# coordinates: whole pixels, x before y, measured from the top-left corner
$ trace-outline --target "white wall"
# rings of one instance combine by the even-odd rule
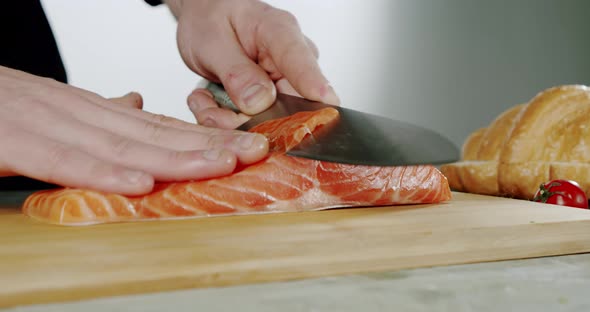
[[[141,92],[145,96],[147,110],[161,112],[189,121],[194,120],[185,104],[186,97],[200,78],[186,68],[178,54],[175,39],[175,21],[165,6],[151,7],[140,1],[102,0],[98,1],[44,0],[43,3],[57,38],[72,84],[95,91],[105,96],[113,96],[124,93],[131,89]],[[377,20],[369,24],[378,6],[369,8],[364,5],[365,1],[314,0],[296,1],[275,0],[268,3],[292,12],[297,16],[304,31],[320,47],[321,65],[336,88],[341,89],[342,97],[349,99],[350,105],[360,102],[354,99],[354,88],[347,88],[351,84],[356,84],[359,77],[361,86],[369,87],[369,74],[378,69],[379,63],[365,62],[362,72],[346,64],[352,62],[361,65],[358,55],[372,59],[379,51],[370,48],[371,28],[385,24]],[[379,6],[383,6],[386,2],[381,1]]]
[[[271,0],[270,4],[289,10],[297,16],[304,31],[320,48],[320,64],[342,98],[344,106],[410,121],[439,131],[461,144],[470,131],[485,124],[506,108],[531,98],[536,92],[553,85],[565,83],[590,83],[590,41],[585,31],[590,28],[590,21],[587,17],[590,1],[510,0],[486,1],[458,0],[427,0]],[[62,51],[72,84],[95,91],[104,96],[114,96],[133,90],[141,92],[146,100],[145,109],[193,122],[193,118],[185,105],[185,98],[200,78],[185,68],[176,50],[175,35],[175,22],[164,5],[153,9],[140,0],[83,0],[43,0]]]

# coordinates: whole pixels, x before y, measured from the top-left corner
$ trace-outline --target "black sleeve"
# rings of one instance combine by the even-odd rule
[[[52,78],[67,84],[67,76],[55,38],[40,1],[36,0],[3,1],[0,11],[0,60],[0,66],[21,70],[34,75]]]
[[[152,6],[156,6],[162,4],[162,0],[143,0],[147,3]]]

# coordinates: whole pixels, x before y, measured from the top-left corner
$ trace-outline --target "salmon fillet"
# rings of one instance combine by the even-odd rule
[[[229,176],[204,180],[156,184],[153,191],[146,195],[132,197],[81,189],[65,188],[40,191],[30,195],[23,204],[23,214],[43,222],[64,225],[85,225],[101,223],[174,219],[212,216],[305,211],[345,207],[438,203],[450,200],[451,193],[446,177],[436,168],[430,165],[389,167],[340,164],[290,156],[285,152],[319,128],[338,118],[338,110],[327,108],[318,111],[297,113],[291,116],[262,123],[249,131],[265,134],[269,139],[271,151],[265,159],[252,165],[238,169]]]

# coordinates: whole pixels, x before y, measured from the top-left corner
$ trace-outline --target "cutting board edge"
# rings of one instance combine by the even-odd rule
[[[590,252],[590,233],[585,235],[580,235],[569,241],[554,242],[532,252],[536,244],[523,247],[508,246],[502,249],[505,253],[510,251],[510,256],[498,256],[492,257],[483,254],[481,250],[467,258],[460,260],[454,260],[453,255],[462,254],[460,251],[420,257],[416,256],[392,259],[392,261],[407,261],[413,259],[413,263],[405,265],[398,264],[394,265],[383,263],[384,259],[370,259],[363,261],[369,263],[377,261],[377,266],[360,268],[362,260],[352,265],[334,268],[318,273],[317,266],[326,267],[325,262],[318,265],[309,264],[302,270],[288,272],[288,267],[279,267],[260,274],[245,273],[238,270],[234,272],[228,272],[231,278],[219,278],[218,274],[210,274],[187,276],[171,276],[165,279],[121,282],[109,285],[100,285],[76,287],[75,292],[70,289],[38,290],[16,294],[0,295],[0,308],[6,308],[24,305],[62,303],[121,296],[140,295],[193,289],[214,288],[267,283],[292,281],[335,276],[363,274],[381,272],[389,272],[434,267],[516,260],[577,254]],[[565,223],[538,224],[539,228],[544,227],[543,233],[548,235],[555,234],[564,234],[561,228]],[[570,231],[583,233],[589,227],[590,220],[566,222]],[[561,252],[557,247],[564,244],[572,244],[577,246]],[[446,260],[433,261],[433,259],[447,256]],[[556,228],[548,232],[548,228]],[[558,250],[552,252],[548,250]]]
[[[205,285],[196,285],[188,279],[186,283],[178,285],[178,279],[174,277],[176,286],[166,287],[155,287],[155,283],[161,284],[161,281],[150,281],[139,286],[134,283],[105,286],[102,288],[86,288],[82,287],[76,289],[77,295],[68,295],[67,291],[61,290],[54,292],[50,291],[46,292],[37,292],[22,294],[15,296],[11,296],[7,299],[0,295],[0,309],[13,308],[22,306],[71,303],[92,300],[130,296],[138,296],[195,289],[220,288],[238,286],[244,286],[245,284],[233,282],[221,283],[209,286]],[[590,249],[582,251],[574,252],[537,255],[509,258],[490,259],[482,260],[475,259],[462,262],[452,262],[445,264],[414,266],[410,266],[393,270],[384,270],[377,268],[362,270],[356,270],[334,274],[329,273],[321,274],[316,274],[312,276],[294,276],[284,277],[280,280],[272,279],[266,279],[252,280],[248,281],[248,285],[255,285],[299,281],[313,279],[352,275],[360,275],[374,273],[395,272],[405,270],[422,269],[436,267],[475,264],[540,258],[556,256],[563,256],[589,253]],[[127,288],[127,291],[112,291],[113,288],[120,288]],[[30,296],[36,296],[36,301],[26,300]],[[79,295],[81,291],[84,295]],[[135,290],[132,288],[140,288]]]

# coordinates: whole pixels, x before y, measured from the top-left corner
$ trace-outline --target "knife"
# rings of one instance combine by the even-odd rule
[[[434,131],[408,123],[333,105],[312,101],[299,97],[278,93],[275,102],[266,110],[252,117],[246,122],[238,127],[237,130],[247,131],[253,127],[268,120],[285,117],[301,111],[311,111],[329,107],[337,109],[340,115],[338,120],[334,124],[311,136],[307,136],[301,143],[287,152],[288,155],[324,161],[358,165],[385,166],[403,166],[429,164],[436,165],[454,162],[459,159],[459,150],[449,139]],[[240,112],[220,83],[206,82],[201,84],[212,93],[215,101],[223,107]]]

